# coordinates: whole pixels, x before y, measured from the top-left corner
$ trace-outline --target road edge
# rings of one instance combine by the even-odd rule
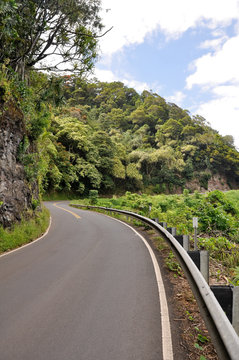
[[[169,313],[166,294],[165,288],[162,277],[161,271],[156,257],[152,248],[144,237],[136,230],[128,224],[118,219],[108,216],[112,219],[119,222],[128,227],[142,240],[149,252],[153,265],[157,283],[159,297],[160,311],[161,316],[162,338],[162,344],[163,360],[174,360],[172,340],[170,320],[169,317]],[[108,215],[103,214],[107,217]]]

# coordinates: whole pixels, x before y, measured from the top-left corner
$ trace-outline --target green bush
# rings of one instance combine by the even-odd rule
[[[98,190],[90,190],[89,193],[89,200],[90,204],[94,205],[97,204],[99,193],[98,195]]]

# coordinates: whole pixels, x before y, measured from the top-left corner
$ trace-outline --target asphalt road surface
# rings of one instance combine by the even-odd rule
[[[148,360],[169,360],[163,357],[161,322],[159,297],[156,278],[151,258],[145,245],[138,235],[127,226],[102,214],[70,208],[67,204],[63,203],[46,203],[52,214],[52,224],[48,233],[44,238],[28,246],[0,258],[0,360]]]

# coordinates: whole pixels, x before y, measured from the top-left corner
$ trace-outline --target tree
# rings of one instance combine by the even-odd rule
[[[169,138],[178,139],[180,136],[183,128],[179,121],[171,118],[161,126],[159,131],[167,138]]]
[[[175,104],[173,103],[168,103],[169,118],[171,118],[177,120],[183,119],[184,117],[188,115],[188,111],[186,110],[184,110]]]
[[[98,31],[102,30],[103,27],[98,14],[100,9],[100,0],[4,0],[0,6],[0,44],[1,50],[0,59],[0,63],[6,63],[15,71],[21,74],[23,80],[26,69],[34,68],[39,70],[70,71],[81,73],[90,70],[96,57],[97,38],[104,35],[97,35]],[[51,62],[46,63],[45,59],[50,57]]]

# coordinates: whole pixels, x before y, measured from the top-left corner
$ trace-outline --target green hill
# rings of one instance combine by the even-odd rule
[[[189,112],[172,103],[168,103],[159,95],[145,90],[140,96],[134,89],[126,87],[122,82],[104,83],[100,82],[88,83],[67,76],[62,79],[63,83],[62,94],[66,100],[64,108],[56,109],[52,118],[48,136],[41,140],[40,145],[47,170],[42,177],[42,186],[45,192],[60,191],[70,191],[86,195],[90,189],[96,189],[103,194],[123,193],[127,191],[140,191],[150,193],[180,193],[184,189],[204,191],[217,189],[224,190],[238,188],[239,180],[239,154],[233,144],[232,136],[222,136],[212,129],[204,118],[200,116],[190,116]]]

